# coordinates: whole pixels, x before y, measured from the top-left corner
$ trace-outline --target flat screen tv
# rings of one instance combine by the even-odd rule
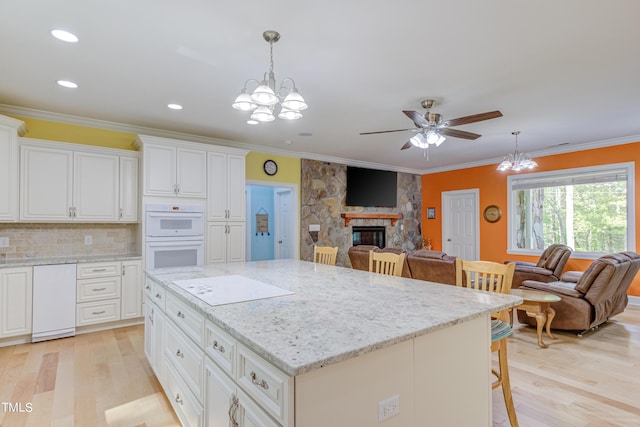
[[[392,171],[378,170],[347,166],[346,202],[346,206],[381,207],[397,207],[397,173]]]

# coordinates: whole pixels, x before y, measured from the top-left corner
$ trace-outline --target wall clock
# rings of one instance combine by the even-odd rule
[[[277,164],[274,160],[266,160],[263,165],[263,167],[264,171],[267,175],[272,176],[276,174],[278,169]]]
[[[483,213],[484,218],[487,222],[494,223],[500,220],[502,213],[501,208],[495,205],[490,205],[485,208],[485,209]]]

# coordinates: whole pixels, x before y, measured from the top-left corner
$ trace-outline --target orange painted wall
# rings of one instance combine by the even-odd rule
[[[494,204],[502,207],[503,217],[494,224],[480,220],[480,259],[501,262],[508,260],[537,261],[536,257],[512,255],[507,254],[507,223],[506,219],[507,189],[507,176],[514,173],[497,172],[496,165],[484,166],[423,175],[422,180],[422,229],[424,239],[430,238],[434,250],[442,250],[441,192],[479,188],[480,209],[483,210],[487,205]],[[539,172],[633,161],[640,162],[640,142],[536,158],[539,166],[535,171]],[[584,271],[593,260],[571,258],[568,263],[566,269]],[[640,211],[640,182],[636,171],[635,200],[636,222]],[[640,273],[632,284],[629,291],[630,295],[640,296]],[[436,207],[436,219],[426,219],[426,207]],[[640,226],[636,223],[636,242],[640,243]]]

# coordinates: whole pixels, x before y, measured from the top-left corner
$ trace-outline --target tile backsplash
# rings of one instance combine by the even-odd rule
[[[80,255],[119,255],[140,254],[140,248],[138,234],[139,224],[50,224],[28,223],[0,223],[0,238],[9,238],[9,247],[0,247],[0,261],[18,260],[28,258],[66,257]]]

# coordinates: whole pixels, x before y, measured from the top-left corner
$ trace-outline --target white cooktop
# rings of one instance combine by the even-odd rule
[[[228,275],[222,276],[172,281],[173,283],[210,305],[214,306],[274,297],[289,295],[293,294],[293,292],[239,275]]]

